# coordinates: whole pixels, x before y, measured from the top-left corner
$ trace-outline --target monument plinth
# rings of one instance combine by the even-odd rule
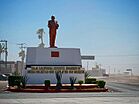
[[[27,48],[27,55],[26,62],[26,66],[41,66],[39,65],[46,66],[82,66],[81,61],[80,49],[76,48],[44,48],[34,47],[31,47]]]
[[[27,47],[27,51],[26,66],[28,71],[27,72],[28,78],[29,76],[28,83],[33,84],[43,84],[45,80],[50,80],[52,84],[53,83],[56,83],[55,73],[58,71],[62,72],[63,74],[62,73],[63,78],[62,79],[62,83],[70,83],[69,77],[76,77],[78,81],[79,80],[84,80],[84,70],[80,69],[82,68],[81,60],[80,49],[76,48],[45,48],[33,47],[29,47],[28,49]]]
[[[53,20],[48,21],[49,32],[50,40],[50,46],[49,48],[37,47],[29,47],[27,48],[26,63],[26,73],[25,73],[28,78],[28,79],[27,83],[32,84],[44,84],[45,79],[46,80],[50,80],[51,83],[55,83],[57,82],[55,74],[57,72],[61,72],[62,74],[62,83],[70,83],[70,77],[74,77],[78,79],[76,81],[77,84],[78,80],[83,80],[84,82],[84,71],[82,68],[81,58],[80,49],[78,48],[56,48],[55,44],[56,34],[56,30],[57,30],[59,26],[53,15],[51,18]],[[42,34],[43,32],[42,28],[40,32],[39,30],[39,34]],[[41,35],[41,39],[43,40],[43,35]],[[43,44],[43,41],[42,42]]]

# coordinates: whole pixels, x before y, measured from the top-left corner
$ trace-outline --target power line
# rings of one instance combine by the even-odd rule
[[[26,48],[24,45],[26,45],[26,43],[21,43],[19,44],[20,43],[16,44],[20,46],[19,48],[22,50]]]

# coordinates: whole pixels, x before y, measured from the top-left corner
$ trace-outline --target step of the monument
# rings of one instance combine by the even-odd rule
[[[80,85],[78,84],[74,84],[74,87],[77,89],[83,89],[96,88],[98,87],[97,84],[84,84]],[[38,85],[34,84],[34,86],[32,83],[31,85],[27,85],[26,88],[35,89],[45,89],[46,88],[44,84],[39,84],[41,85],[37,84]],[[72,84],[62,84],[62,89],[69,89],[71,85]],[[51,84],[50,87],[50,89],[55,89],[56,88],[56,84]]]

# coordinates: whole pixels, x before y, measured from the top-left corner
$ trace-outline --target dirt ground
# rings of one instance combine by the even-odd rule
[[[0,81],[0,92],[3,92],[4,89],[6,89],[8,82],[6,81]]]

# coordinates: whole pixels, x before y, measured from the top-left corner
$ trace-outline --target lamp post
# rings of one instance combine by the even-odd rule
[[[89,61],[87,61],[87,70],[88,72]]]

